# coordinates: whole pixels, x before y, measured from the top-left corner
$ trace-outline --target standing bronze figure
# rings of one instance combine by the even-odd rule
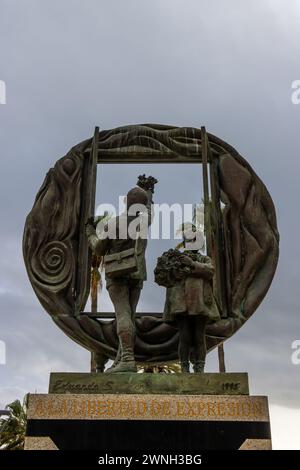
[[[119,340],[119,349],[112,367],[107,370],[108,373],[127,372],[137,372],[134,354],[135,330],[135,314],[141,291],[147,275],[146,271],[145,252],[147,244],[147,230],[152,221],[152,198],[156,179],[143,175],[138,178],[137,186],[128,192],[126,200],[126,212],[108,221],[105,226],[96,231],[93,220],[89,219],[86,225],[86,232],[90,247],[97,256],[104,256],[106,283],[106,287],[115,309],[117,324],[117,332]]]
[[[194,372],[199,373],[204,372],[206,353],[206,324],[220,320],[220,316],[213,292],[212,280],[214,275],[214,270],[210,258],[201,254],[197,249],[186,249],[189,242],[192,247],[194,242],[189,232],[183,231],[183,252],[171,249],[163,254],[158,260],[155,272],[155,282],[167,288],[163,320],[177,326],[179,331],[179,341],[178,354],[182,372],[190,373],[190,362],[193,363]],[[196,228],[192,226],[194,237]]]

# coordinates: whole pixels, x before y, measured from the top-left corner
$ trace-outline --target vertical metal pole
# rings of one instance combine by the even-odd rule
[[[81,193],[81,201],[80,222],[79,233],[78,256],[76,279],[76,299],[75,314],[78,316],[84,307],[90,291],[91,263],[91,253],[88,247],[88,243],[85,231],[85,223],[89,216],[94,216],[97,167],[99,126],[95,130],[90,154],[85,162],[82,174]]]
[[[201,127],[202,162],[203,174],[204,201],[205,217],[205,230],[207,249],[207,255],[212,258],[213,254],[216,273],[215,284],[215,293],[219,303],[219,307],[222,313],[223,311],[222,293],[224,286],[220,275],[221,271],[219,263],[218,263],[221,247],[219,240],[221,227],[220,224],[220,203],[218,189],[219,188],[215,163],[212,162],[212,156],[210,150],[208,138],[206,132],[205,127]],[[219,372],[225,372],[225,357],[223,344],[218,346]],[[212,195],[212,208],[211,206],[209,194],[208,173],[208,162],[209,160],[212,166],[212,170],[210,173],[210,179]],[[214,237],[217,242],[213,253],[212,227],[211,218],[211,212],[213,212],[214,220],[214,230],[218,233],[214,233]]]
[[[208,139],[207,137],[208,155],[208,159],[210,163],[210,176],[211,198],[211,214],[213,221],[212,223],[213,227],[212,239],[213,245],[213,261],[215,269],[215,295],[222,318],[227,318],[226,285],[224,263],[222,231],[222,216],[220,204],[220,193],[217,160],[212,155]]]
[[[226,372],[225,363],[225,358],[223,342],[222,344],[218,346],[218,350],[219,368],[219,372]]]
[[[208,256],[211,257],[212,255],[212,237],[211,228],[210,205],[209,191],[208,174],[208,157],[207,140],[206,131],[204,125],[201,128],[201,137],[202,159],[203,182],[204,198],[204,228],[206,240],[206,251]]]

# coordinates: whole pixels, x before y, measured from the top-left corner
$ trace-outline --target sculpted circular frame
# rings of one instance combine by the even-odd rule
[[[89,139],[76,145],[49,170],[35,200],[33,207],[26,220],[23,241],[23,253],[28,276],[39,301],[57,325],[72,339],[92,352],[111,358],[115,357],[118,347],[118,340],[115,320],[105,321],[84,314],[83,310],[87,300],[90,262],[82,228],[83,216],[89,209],[83,196],[83,184],[93,145],[98,161],[138,161],[159,162],[161,158],[167,157],[168,162],[187,161],[201,162],[202,135],[200,129],[147,124],[121,127],[111,130],[98,132],[97,139]],[[265,186],[244,158],[231,146],[212,134],[207,135],[212,154],[217,166],[217,174],[221,201],[225,205],[222,214],[222,248],[225,262],[226,294],[228,309],[227,317],[207,327],[207,344],[209,351],[234,334],[253,314],[265,296],[272,281],[278,261],[279,239],[274,204]],[[135,352],[137,360],[143,362],[165,362],[177,359],[178,331],[165,323],[158,317],[144,316],[136,320],[137,334]],[[85,276],[84,286],[77,283],[80,277]],[[78,269],[78,259],[84,258],[83,266]]]

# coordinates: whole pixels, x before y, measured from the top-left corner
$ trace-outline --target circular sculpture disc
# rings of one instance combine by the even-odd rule
[[[106,322],[82,314],[77,310],[78,300],[82,311],[87,299],[86,292],[77,292],[78,262],[82,232],[82,182],[88,156],[91,152],[92,138],[75,146],[50,169],[37,195],[32,209],[26,220],[23,242],[23,254],[29,278],[37,296],[45,309],[60,328],[75,341],[96,354],[111,358],[115,357],[118,346],[115,320]],[[274,276],[278,260],[279,244],[275,208],[267,189],[244,158],[232,147],[212,134],[208,134],[209,144],[217,164],[218,183],[224,209],[222,213],[222,231],[226,281],[226,294],[229,316],[207,327],[207,347],[212,349],[235,333],[255,311],[266,294]],[[202,146],[200,129],[152,125],[127,126],[99,132],[97,145],[99,154],[107,158],[129,158],[133,155],[150,155],[156,163],[163,154],[171,161],[183,156],[198,161]],[[154,317],[144,317],[136,320],[137,334],[135,353],[138,361],[163,362],[177,359],[178,332],[175,328]],[[86,256],[88,268],[88,253]]]

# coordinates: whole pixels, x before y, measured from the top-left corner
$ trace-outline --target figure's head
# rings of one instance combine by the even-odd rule
[[[205,238],[202,230],[197,229],[197,228],[194,224],[190,222],[185,222],[187,223],[183,223],[177,233],[182,233],[183,242],[184,246],[185,249],[201,251],[203,251],[205,247]]]
[[[147,192],[143,189],[137,186],[133,188],[128,191],[126,201],[127,210],[132,206],[137,204],[146,206],[148,201],[148,199]]]

